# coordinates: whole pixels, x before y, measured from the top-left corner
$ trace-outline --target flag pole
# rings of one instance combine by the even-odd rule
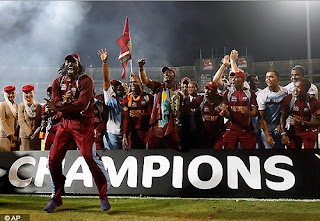
[[[130,60],[130,67],[131,69],[130,76],[132,72],[133,74],[133,68],[132,61],[132,57]]]

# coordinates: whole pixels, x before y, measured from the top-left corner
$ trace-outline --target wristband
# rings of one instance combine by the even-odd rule
[[[102,62],[105,64],[108,62],[105,60]]]
[[[226,67],[227,67],[229,66],[224,63],[222,64]]]

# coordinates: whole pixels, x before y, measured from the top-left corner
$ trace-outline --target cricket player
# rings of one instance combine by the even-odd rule
[[[66,177],[62,173],[62,162],[71,143],[75,141],[89,167],[94,179],[99,192],[100,204],[100,209],[105,212],[111,208],[107,195],[109,177],[102,163],[100,156],[96,154],[96,149],[93,147],[94,139],[93,100],[94,96],[94,83],[92,78],[84,73],[84,69],[81,64],[79,55],[75,53],[70,53],[65,58],[64,63],[59,70],[61,75],[53,81],[52,88],[53,101],[46,99],[47,105],[52,109],[57,109],[61,114],[61,123],[58,127],[53,145],[50,150],[49,161],[50,171],[54,185],[55,191],[54,195],[43,210],[50,213],[63,204],[61,196],[64,194],[64,186]],[[103,65],[107,65],[107,56],[104,56]]]

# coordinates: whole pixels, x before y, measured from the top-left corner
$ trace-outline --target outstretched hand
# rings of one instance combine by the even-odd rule
[[[103,62],[106,62],[108,57],[108,54],[107,49],[100,49],[98,52],[98,54]]]

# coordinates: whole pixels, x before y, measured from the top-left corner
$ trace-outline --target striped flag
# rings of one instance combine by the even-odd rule
[[[129,29],[129,24],[128,17],[126,17],[125,23],[122,36],[116,41],[118,45],[119,45],[121,49],[118,59],[123,69],[121,76],[124,80],[125,78],[125,70],[127,66],[128,61],[131,59],[131,48],[132,48]]]

